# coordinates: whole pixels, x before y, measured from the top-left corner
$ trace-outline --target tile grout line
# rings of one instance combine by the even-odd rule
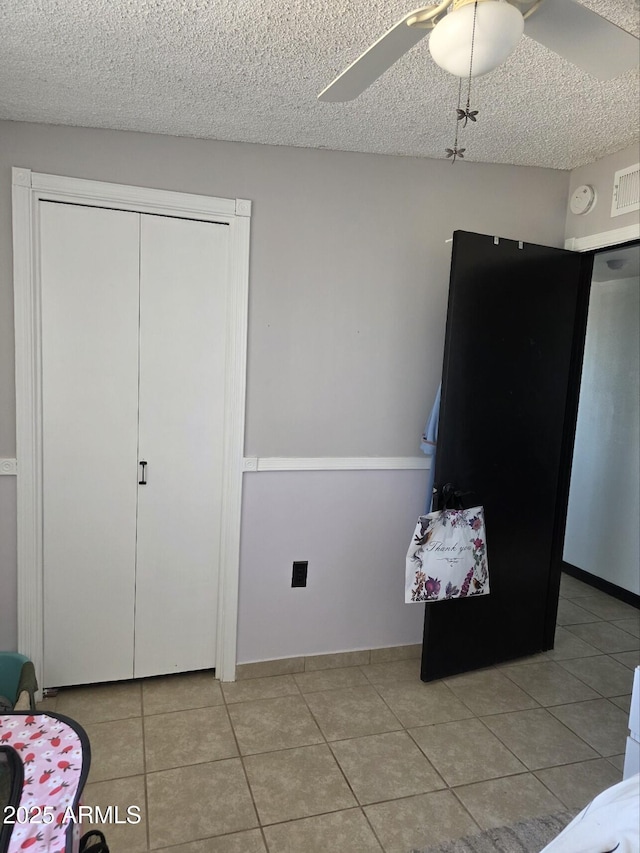
[[[597,749],[582,738],[567,725],[554,714],[551,715],[570,731],[577,737],[584,741],[589,746],[598,754],[600,758],[608,759],[610,757],[604,755]],[[611,701],[611,697],[604,696],[598,691],[594,688],[591,688],[601,695],[601,698],[610,703],[614,707],[618,707]],[[588,658],[581,658],[584,659],[589,659],[594,657],[607,656],[611,656],[606,652],[601,651],[603,650],[598,649],[601,653],[601,655],[593,656],[588,656]],[[600,620],[606,623],[611,625],[611,620]],[[564,703],[567,704],[578,704],[576,703]],[[582,700],[585,701],[595,701],[593,700]],[[574,677],[579,678],[579,675]],[[577,637],[581,640],[583,638]],[[580,659],[579,657],[574,660]],[[561,707],[559,706],[553,706],[556,707]],[[588,624],[593,624],[592,622]],[[617,627],[616,625],[612,627]],[[623,630],[622,628],[618,630]],[[577,634],[573,636],[578,636]],[[591,685],[586,685],[589,686]],[[623,709],[618,709],[621,710]],[[551,713],[553,712],[548,712]]]
[[[562,721],[549,712],[548,708],[541,703],[524,688],[519,685],[511,679],[508,679],[513,683],[534,701],[538,707],[529,709],[523,709],[524,711],[535,710],[542,710],[547,711],[553,719],[560,723],[563,727],[582,742],[589,748],[594,751],[597,755],[583,760],[586,761],[592,761],[596,760],[607,759],[607,756],[602,755],[595,747],[590,744],[583,738],[571,729]],[[501,712],[480,716],[475,713],[463,699],[456,694],[449,688],[454,697],[464,704],[474,716],[474,718],[479,720],[502,744],[514,757],[525,768],[525,772],[534,777],[535,771],[530,769],[522,759],[517,755],[511,749],[499,736],[498,734],[492,731],[484,721],[483,717],[488,717],[499,716],[503,714],[518,713],[513,711]],[[538,768],[538,770],[550,769],[557,766],[569,766],[573,764],[582,762],[567,762],[557,765],[551,765],[551,768]],[[538,780],[551,794],[562,803],[563,801],[555,794],[539,779]],[[409,730],[406,731],[412,738],[418,747],[421,749],[420,745],[415,739]],[[509,776],[494,777],[494,779],[507,778],[510,776],[521,775],[523,774],[509,774]],[[444,678],[432,683],[442,683],[447,688],[449,686],[444,683]],[[448,789],[455,793],[455,789],[444,780],[447,785]],[[550,707],[558,707],[562,705],[578,704],[569,702],[567,703],[561,703],[557,706]],[[501,672],[502,670],[495,667],[491,667],[495,671]],[[578,700],[578,702],[583,701],[595,701],[592,699],[590,700]],[[603,698],[608,701],[608,697],[600,697]],[[483,781],[492,781],[490,780],[480,780]],[[468,783],[472,785],[477,783]],[[506,673],[503,673],[507,678]],[[384,702],[384,697],[382,697]]]
[[[498,733],[492,731],[490,727],[484,722],[485,718],[502,716],[508,714],[519,713],[523,713],[531,711],[543,711],[550,715],[552,719],[557,722],[570,733],[590,749],[597,753],[597,757],[601,758],[605,757],[593,746],[575,732],[561,720],[551,713],[548,708],[542,707],[526,709],[521,711],[501,712],[497,714],[484,715],[478,718],[495,737],[526,767],[528,772],[534,772],[525,763],[523,759],[516,755],[500,736]],[[578,704],[583,701],[599,701],[591,699],[589,700],[580,700],[574,703],[565,703],[562,705],[551,707],[562,707],[568,705]],[[556,765],[551,765],[551,767],[560,766],[567,766],[578,762],[567,762]],[[550,769],[548,768],[537,768],[540,769]]]
[[[482,828],[476,819],[458,795],[455,788],[448,783],[442,774],[417,742],[410,731],[395,714],[393,710],[384,697],[380,692],[378,688],[382,686],[388,686],[381,683],[377,684],[370,682],[376,693],[387,707],[392,714],[398,721],[402,727],[401,731],[407,734],[420,752],[425,758],[436,774],[440,778],[445,787],[436,789],[434,791],[426,792],[426,794],[437,793],[447,791],[453,794],[455,799],[460,805],[463,810],[470,818],[473,824],[481,832]],[[480,719],[454,692],[449,686],[444,683],[444,679],[439,679],[432,684],[440,684],[446,688],[451,694],[453,698],[461,702],[473,716],[465,719]],[[523,775],[533,776],[533,774],[521,760],[514,756],[522,766],[523,770],[516,774],[510,774],[510,776]],[[385,849],[372,824],[362,804],[361,809],[376,838],[383,848]],[[375,803],[369,803],[366,805],[379,805],[397,802],[398,800],[409,799],[409,797],[396,798],[383,800]],[[413,683],[410,679],[406,679],[406,683]],[[400,684],[404,683],[402,680],[394,683]],[[510,777],[500,776],[495,778],[508,778]],[[419,794],[409,795],[412,796],[422,796]],[[351,788],[348,778],[346,780]],[[331,749],[331,742],[328,742],[330,747]],[[480,780],[483,781],[492,781],[490,780]],[[504,746],[511,752],[508,747]],[[343,775],[346,777],[343,770]],[[341,770],[343,768],[339,765]],[[359,802],[358,798],[355,799]],[[428,725],[423,727],[429,727]],[[491,669],[496,669],[492,667]]]
[[[530,770],[521,758],[520,758],[491,730],[481,717],[475,717],[473,719],[477,719],[485,728],[491,734],[497,739],[518,762],[522,765],[526,772],[530,772]],[[513,774],[509,774],[493,778],[507,778],[515,775],[519,775],[519,773],[515,773]],[[484,782],[489,780],[480,780]],[[476,784],[474,783],[465,783],[468,784]],[[455,787],[461,787],[460,785]]]
[[[336,756],[326,736],[304,694],[302,694],[303,699],[308,710],[311,716],[322,735],[329,752],[343,777],[355,801],[356,806],[365,819],[366,823],[372,831],[374,837],[379,845],[381,850],[385,853],[385,848],[374,827],[369,819],[346,774]],[[363,674],[366,679],[366,674]]]
[[[571,634],[589,645],[593,646],[600,654],[615,654],[622,653],[626,651],[637,651],[636,648],[629,649],[607,650],[603,649],[598,646],[591,640],[586,640],[576,633],[571,629],[585,625],[607,624],[616,630],[628,635],[637,641],[639,639],[625,629],[619,628],[612,622],[616,620],[609,620],[601,617],[596,620],[588,622],[575,623],[568,625],[557,626],[569,631]]]
[[[561,661],[557,663],[571,675],[596,692],[600,697],[610,699],[611,697],[606,695],[595,687],[584,680],[584,678],[577,674],[566,668]],[[603,653],[600,655],[589,656],[589,658],[582,658],[582,660],[593,660],[604,657],[623,666],[625,665],[614,659],[611,654]],[[631,674],[631,684],[633,684],[633,670],[626,667]],[[631,695],[630,694],[616,694],[619,695]],[[579,657],[574,660],[581,660]]]
[[[568,672],[579,681],[592,689],[598,696],[591,699],[581,700],[574,702],[562,702],[557,705],[545,705],[537,700],[530,692],[516,683],[506,672],[502,672],[509,681],[514,684],[527,695],[532,699],[536,706],[535,708],[521,710],[543,710],[575,737],[587,746],[594,751],[595,755],[577,762],[573,761],[566,762],[558,765],[552,765],[548,768],[539,768],[536,770],[531,770],[524,765],[525,769],[523,772],[495,777],[495,779],[509,779],[521,775],[528,775],[536,780],[557,800],[561,803],[564,802],[560,796],[552,791],[536,774],[540,772],[558,767],[569,767],[575,764],[594,762],[605,760],[613,768],[618,772],[620,772],[618,768],[613,764],[612,758],[619,758],[622,753],[617,753],[614,755],[604,755],[554,714],[550,709],[575,705],[587,702],[594,702],[602,699],[611,706],[624,711],[612,701],[612,697],[606,696],[585,682],[578,676],[566,670]],[[378,843],[383,846],[368,818],[364,812],[364,806],[360,804],[346,775],[336,757],[333,751],[332,744],[335,741],[329,741],[319,724],[309,704],[307,696],[311,696],[318,692],[330,692],[334,690],[346,689],[343,687],[325,689],[308,693],[304,693],[296,681],[294,676],[304,674],[304,671],[297,673],[289,673],[292,679],[296,689],[295,693],[288,695],[297,695],[301,696],[304,704],[308,710],[317,727],[324,742],[328,747],[342,774],[349,789],[354,796],[358,810],[363,813],[368,824],[371,828]],[[265,846],[269,850],[264,832],[264,828],[260,819],[244,762],[245,757],[241,753],[234,726],[231,717],[230,709],[231,705],[240,705],[243,703],[228,703],[221,686],[222,703],[225,707],[240,760],[248,787],[251,799]],[[145,738],[146,716],[144,712],[144,705],[142,683],[140,683],[140,703],[142,723],[143,753],[143,763],[145,782],[145,797],[147,808],[147,821],[146,825],[147,849],[150,849],[150,830],[148,816],[148,796],[147,781],[149,774],[147,769],[146,754],[146,743]],[[487,718],[504,714],[517,713],[512,711],[501,711],[493,714],[478,716],[467,704],[463,699],[455,694],[448,685],[444,684],[444,680],[442,679],[432,683],[437,684],[442,683],[456,699],[469,710],[473,719],[478,719],[503,745],[507,751],[513,755],[519,761],[524,764],[518,757],[500,738],[500,737],[490,730],[484,718]],[[372,687],[375,693],[382,701],[394,718],[397,719],[401,727],[400,731],[406,732],[410,736],[412,743],[415,743],[421,753],[425,755],[427,761],[431,763],[429,757],[423,751],[409,730],[397,717],[393,710],[380,692],[381,688],[388,686],[383,683],[374,683],[365,672],[363,674],[367,681],[367,685],[360,685]],[[607,657],[615,661],[612,657],[615,652],[609,653],[595,647],[597,655],[579,655],[573,658],[568,658],[557,661],[542,660],[539,662],[552,662],[556,663],[564,669],[562,661],[577,660],[589,660],[596,657]],[[443,779],[446,788],[438,790],[448,790],[452,792],[463,808],[468,813],[475,824],[477,822],[456,793],[456,788],[449,785]],[[576,624],[596,624],[600,622],[604,624],[610,624],[615,620],[601,618],[593,622]],[[562,628],[583,642],[582,638],[572,632],[570,626],[557,626]],[[366,737],[366,735],[357,735],[353,737],[337,739],[335,742],[358,739],[360,737]],[[392,803],[400,800],[407,799],[407,797],[396,798],[388,800],[383,800],[379,803]],[[349,809],[335,809],[331,811],[320,814],[331,814]],[[338,669],[352,668],[353,667],[328,667],[326,671]],[[278,824],[292,822],[302,818],[296,818],[289,821],[279,821]],[[502,668],[496,666],[490,669],[501,673]],[[367,664],[360,664],[353,668],[360,670]],[[269,750],[265,753],[252,753],[257,755],[271,752],[277,752],[282,750]],[[403,661],[395,661],[384,662],[382,663],[397,664]],[[118,719],[114,720],[107,720],[101,722],[118,722]],[[430,726],[437,725],[437,723],[432,723],[424,726],[426,728]],[[518,661],[514,660],[513,665],[518,667]],[[261,701],[248,699],[243,702]],[[297,749],[301,747],[289,747],[286,749]],[[636,637],[630,632],[626,632],[631,637]],[[410,679],[406,679],[406,683],[413,683]],[[405,681],[401,680],[395,684],[401,684]],[[131,717],[123,717],[119,719],[131,719]],[[231,835],[236,833],[225,833],[222,835]],[[150,713],[149,717],[156,716],[156,715]],[[619,628],[623,633],[626,629]],[[324,670],[312,670],[313,671],[321,672]],[[266,678],[270,678],[274,676],[263,676]],[[207,708],[216,706],[202,706]],[[442,721],[443,723],[456,721]],[[282,697],[268,697],[271,698],[284,698]],[[116,780],[103,780],[106,781],[118,781]],[[418,794],[409,796],[421,796]],[[352,805],[350,809],[355,809]],[[311,815],[310,817],[314,817],[317,815]],[[180,765],[183,766],[192,766],[190,765]],[[490,780],[480,780],[483,781],[492,781]],[[459,788],[464,786],[456,786]]]
[[[151,851],[150,840],[149,800],[148,787],[148,778],[146,748],[146,730],[144,708],[144,693],[143,684],[141,681],[140,686],[141,727],[142,729],[142,750],[143,762],[144,784],[145,812],[146,833],[147,845],[147,850]]]
[[[503,711],[503,710],[481,715],[478,714],[463,697],[458,695],[449,685],[445,684],[451,692],[456,699],[460,702],[472,713],[474,717],[480,718],[480,716],[496,716],[505,713],[515,713],[519,711],[515,710],[507,711]],[[517,687],[532,701],[536,704],[534,708],[529,708],[519,709],[520,711],[531,710],[536,710],[543,706],[529,693],[518,685],[514,685]],[[489,669],[494,672],[502,674],[502,670],[494,666]],[[445,679],[443,679],[441,683],[445,683]],[[507,679],[511,682],[515,684],[511,679]]]
[[[520,757],[515,754],[508,745],[503,742],[496,733],[492,732],[481,717],[474,715],[474,717],[466,719],[476,719],[489,731],[522,766],[523,770],[509,774],[504,774],[491,778],[478,780],[474,782],[466,782],[455,786],[450,784],[435,764],[433,766],[445,783],[446,789],[451,792],[464,810],[471,818],[474,824],[478,827],[481,832],[483,829],[470,810],[466,805],[458,793],[458,789],[475,784],[480,784],[484,782],[497,781],[501,779],[509,779],[519,776],[534,776],[534,771],[529,768]],[[415,739],[412,732],[407,729],[407,733],[416,745],[423,753],[429,762],[432,763],[430,758],[424,751],[421,746]],[[547,788],[541,780],[538,780],[549,792],[553,796],[562,803],[563,801]],[[453,720],[434,725],[445,725],[449,722],[464,722],[464,720]],[[534,708],[525,710],[539,710]],[[490,716],[498,716],[501,714],[495,714]],[[506,713],[515,713],[513,712],[503,712]]]
[[[277,826],[289,823],[293,823],[299,820],[305,820],[337,813],[344,811],[358,810],[363,816],[372,830],[373,834],[381,849],[384,853],[384,848],[368,818],[346,775],[331,748],[331,743],[327,738],[314,713],[306,700],[306,696],[301,690],[296,681],[296,686],[303,701],[307,709],[319,731],[323,739],[323,743],[319,744],[309,744],[300,746],[288,747],[276,750],[268,750],[267,752],[251,753],[251,755],[266,755],[275,752],[281,752],[290,751],[307,747],[320,746],[325,745],[328,749],[330,754],[338,768],[354,798],[355,805],[350,806],[346,809],[342,808],[334,809],[330,811],[317,813],[300,818],[292,818],[284,821],[280,821],[270,824],[263,825],[256,806],[256,811],[267,850],[270,849],[267,843],[264,833],[264,826]],[[247,776],[247,780],[253,799],[253,793],[251,789],[250,783]],[[335,688],[339,690],[345,688]],[[275,697],[279,699],[285,697]],[[233,703],[237,705],[243,703]],[[317,692],[326,692],[324,691],[314,691]]]
[[[601,593],[604,598],[616,602],[616,606],[621,606],[624,608],[630,608],[637,611],[639,608],[635,607],[634,605],[615,598],[607,593],[597,589],[597,592],[593,592],[577,596],[571,601],[576,601],[580,599],[585,599],[590,598],[599,601],[600,596],[596,593]],[[578,605],[589,612],[599,615],[598,613],[582,603]],[[621,619],[625,618],[625,616],[615,616],[611,617],[600,617],[605,618],[609,621],[620,618]],[[608,601],[601,602],[604,604],[610,603]]]
[[[548,704],[542,702],[534,697],[531,692],[517,682],[508,672],[509,667],[505,667],[500,670],[513,683],[530,696],[544,708],[553,707],[557,705],[568,704],[572,703],[567,701]],[[569,670],[566,670],[560,661],[547,660],[539,663],[551,664],[562,667],[569,675],[575,678],[588,688],[592,690],[601,696],[600,692]],[[520,664],[520,666],[531,666],[537,664]],[[602,655],[588,657],[592,659],[603,656]],[[589,701],[587,700],[573,700],[576,701]],[[519,665],[514,663],[514,667]]]
[[[395,798],[382,800],[378,802],[365,804],[368,806],[377,805],[382,805],[388,803],[394,803],[403,800],[408,799],[412,796],[420,796],[447,791],[453,793],[456,799],[461,805],[463,809],[469,816],[472,822],[475,826],[479,827],[478,823],[466,807],[455,794],[454,790],[449,785],[442,774],[432,762],[413,737],[410,731],[397,716],[385,698],[380,692],[378,688],[388,686],[383,683],[377,683],[370,682],[376,693],[390,712],[397,720],[402,727],[400,731],[407,734],[411,741],[418,749],[438,777],[443,783],[445,787],[436,789],[422,794],[414,794],[407,797]],[[360,805],[361,809],[378,842],[384,851],[386,850],[374,827],[365,810],[364,806]],[[439,680],[434,683],[440,683],[447,688],[454,698],[457,698],[453,692],[445,685],[443,680]],[[402,680],[394,683],[399,684],[404,683]],[[409,678],[406,683],[413,683]],[[365,672],[365,677],[368,679]],[[358,798],[355,799],[359,802]]]
[[[456,800],[461,806],[466,813],[468,814],[472,821],[478,828],[480,833],[484,830],[480,825],[478,821],[471,812],[469,808],[465,804],[457,793],[455,789],[449,788]]]
[[[226,698],[222,682],[220,682],[220,688],[225,708],[240,761],[247,787],[255,814],[262,840],[266,851],[269,853],[270,849],[264,830],[264,826],[255,800],[254,793],[249,778],[243,755],[229,708]]]
[[[560,767],[565,766],[571,766],[571,764],[566,765],[556,765],[550,768],[540,768],[535,771],[531,771],[531,774],[557,799],[563,804],[568,811],[572,811],[576,815],[581,809],[577,810],[572,806],[557,793],[552,790],[542,778],[541,780],[537,774],[545,770],[555,769],[556,766]],[[586,759],[586,762],[606,760],[603,756],[598,755],[598,756],[594,758]],[[573,762],[576,763],[584,763],[582,762]]]
[[[549,711],[556,720],[575,736],[584,742],[598,754],[602,758],[606,758],[610,757],[601,753],[596,747],[589,743],[576,732],[562,720],[550,711]],[[582,704],[586,702],[605,701],[613,707],[620,711],[623,711],[606,697],[601,697],[600,699],[582,700],[582,702],[570,703],[565,703],[564,705],[556,706],[551,707],[565,707],[572,705]],[[622,753],[614,753],[618,755]]]
[[[145,792],[145,797],[147,793],[147,782],[148,778],[152,773],[156,774],[188,767],[196,767],[206,763],[216,763],[217,761],[232,760],[237,757],[241,757],[240,752],[228,711],[221,686],[220,687],[220,694],[223,701],[219,703],[200,705],[194,708],[186,708],[179,710],[160,711],[149,715],[145,715],[143,710],[143,733],[144,731],[144,718],[149,717],[166,716],[172,714],[181,714],[190,711],[200,711],[220,708],[224,707],[227,712],[227,716],[237,749],[238,756],[231,756],[226,758],[214,759],[212,761],[202,762],[173,766],[156,770],[148,770],[146,766],[146,750],[143,749],[144,764]],[[209,838],[215,838],[234,834],[238,832],[247,831],[258,827],[254,827],[247,830],[235,830],[231,832],[199,839],[193,839],[189,843],[200,841],[205,841]],[[148,852],[155,853],[155,851],[168,850],[174,849],[174,844],[168,847],[156,848],[150,848],[150,838],[148,841]],[[213,681],[220,685],[222,684],[213,677]],[[248,784],[250,796],[253,796],[250,787]],[[147,827],[147,834],[149,838],[149,827]],[[144,706],[142,701],[141,703],[144,710]]]
[[[497,781],[501,779],[508,779],[519,776],[529,776],[537,779],[554,798],[564,805],[564,802],[556,795],[540,780],[534,775],[534,771],[530,769],[520,757],[516,755],[513,751],[496,733],[492,731],[484,721],[483,717],[476,714],[449,686],[444,683],[444,678],[437,682],[448,688],[454,697],[468,708],[473,715],[472,719],[476,719],[486,728],[489,733],[493,735],[522,766],[523,770],[521,772],[493,777],[493,779],[486,779],[454,786],[449,784],[440,771],[438,772],[447,786],[447,790],[451,792],[464,810],[469,815],[473,822],[479,829],[481,833],[483,829],[472,813],[458,794],[458,789],[470,785],[490,781]],[[418,747],[425,755],[430,762],[429,757],[415,739],[411,731],[407,730],[407,732]],[[509,712],[501,712],[483,716],[499,716],[510,713],[519,713],[511,711]],[[516,684],[520,689],[530,697],[537,704],[537,700],[523,688]],[[525,711],[534,710],[547,710],[540,706],[538,708],[524,709]],[[491,667],[495,671],[501,672],[497,667]],[[448,722],[462,722],[453,720]],[[442,724],[446,724],[445,720]],[[438,770],[437,766],[433,766]]]
[[[497,738],[509,753],[521,764],[523,768],[521,772],[494,777],[494,780],[480,780],[480,782],[487,781],[491,781],[525,775],[535,779],[562,805],[569,808],[565,802],[556,794],[540,779],[535,775],[537,771],[528,767],[495,732],[492,732],[481,717],[474,712],[463,699],[459,696],[446,684],[444,684],[444,679],[440,679],[433,684],[442,684],[451,692],[452,696],[462,703],[473,715],[472,719],[478,719],[492,735]],[[434,769],[443,780],[446,788],[438,790],[450,790],[456,797],[456,799],[470,816],[474,823],[479,826],[476,820],[457,794],[456,789],[465,785],[451,786],[441,774],[434,765]],[[606,759],[606,757],[602,755],[593,747],[554,716],[553,718],[582,742],[597,754],[584,760],[585,762]],[[532,700],[536,704],[535,708],[523,709],[524,711],[535,710],[542,710],[547,711],[547,707],[540,702],[526,689],[509,678],[509,680]],[[416,745],[425,756],[427,760],[431,763],[428,755],[426,755],[407,727],[402,724],[404,730],[411,738]],[[378,689],[380,685],[371,683],[377,693],[393,714],[393,710],[388,704]],[[502,711],[495,714],[483,715],[484,716],[501,716],[502,714],[517,713],[512,711]],[[559,765],[551,765],[552,768],[558,766],[570,766],[574,764],[583,762],[566,762]],[[492,670],[502,672],[498,667],[491,667]],[[394,800],[384,800],[383,802],[394,802]],[[536,768],[539,770],[551,769],[549,768]],[[544,662],[554,663],[554,661],[540,661]],[[575,704],[570,702],[558,704]],[[501,673],[507,677],[507,673]],[[467,784],[477,784],[475,783],[464,783]],[[423,727],[428,728],[428,725]]]
[[[596,760],[603,757],[599,754],[597,750],[565,726],[571,733],[597,754],[591,757],[577,761],[569,761],[533,769],[526,764],[523,758],[519,757],[508,745],[503,739],[486,724],[485,718],[476,718],[485,726],[490,733],[494,735],[507,750],[525,767],[526,771],[531,774],[541,770],[551,769],[555,767],[570,766],[585,761]],[[526,709],[531,711],[542,710],[548,710],[546,709]],[[554,717],[551,718],[562,724],[561,721]],[[486,715],[492,717],[501,715]],[[521,713],[519,712],[506,712],[509,713]],[[511,775],[519,775],[517,774],[508,774]]]

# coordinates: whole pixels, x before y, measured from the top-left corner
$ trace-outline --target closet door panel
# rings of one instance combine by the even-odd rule
[[[40,203],[41,263],[43,451],[44,687],[132,678],[133,672],[133,647],[138,389],[139,214],[57,203]]]
[[[146,485],[139,485],[135,634],[135,677],[215,667],[216,611],[220,525],[223,423],[225,334],[228,226],[145,214],[141,218],[141,275],[139,460],[146,461]]]

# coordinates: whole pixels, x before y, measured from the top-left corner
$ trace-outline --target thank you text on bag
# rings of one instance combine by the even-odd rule
[[[467,509],[446,509],[421,516],[418,520],[406,560],[405,603],[429,602],[490,594],[484,514],[482,505]]]

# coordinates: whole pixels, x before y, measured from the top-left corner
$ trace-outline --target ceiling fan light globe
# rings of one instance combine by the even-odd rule
[[[504,0],[482,0],[477,5],[472,71],[473,78],[488,73],[504,62],[517,46],[524,31],[524,18],[519,10]],[[475,4],[470,3],[447,14],[435,27],[430,37],[429,48],[433,59],[442,68],[459,77],[467,77],[469,73]]]

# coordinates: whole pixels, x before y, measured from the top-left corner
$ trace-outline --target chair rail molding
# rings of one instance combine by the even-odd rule
[[[311,471],[402,470],[425,470],[431,468],[431,459],[427,457],[309,457],[305,458],[295,457],[245,457],[243,461],[243,469],[245,473],[258,472],[291,471]]]
[[[247,199],[227,199],[37,173],[28,168],[12,168],[12,210],[14,266],[14,318],[16,342],[16,396],[17,460],[0,460],[13,470],[5,470],[0,463],[0,474],[17,473],[18,649],[33,660],[39,684],[46,688],[43,679],[43,617],[42,482],[40,296],[38,203],[45,200],[105,207],[218,222],[230,226],[228,333],[226,353],[227,371],[225,390],[223,498],[218,597],[218,633],[216,653],[216,675],[223,681],[235,681],[237,635],[240,525],[241,519],[246,382],[247,330],[251,201]]]

